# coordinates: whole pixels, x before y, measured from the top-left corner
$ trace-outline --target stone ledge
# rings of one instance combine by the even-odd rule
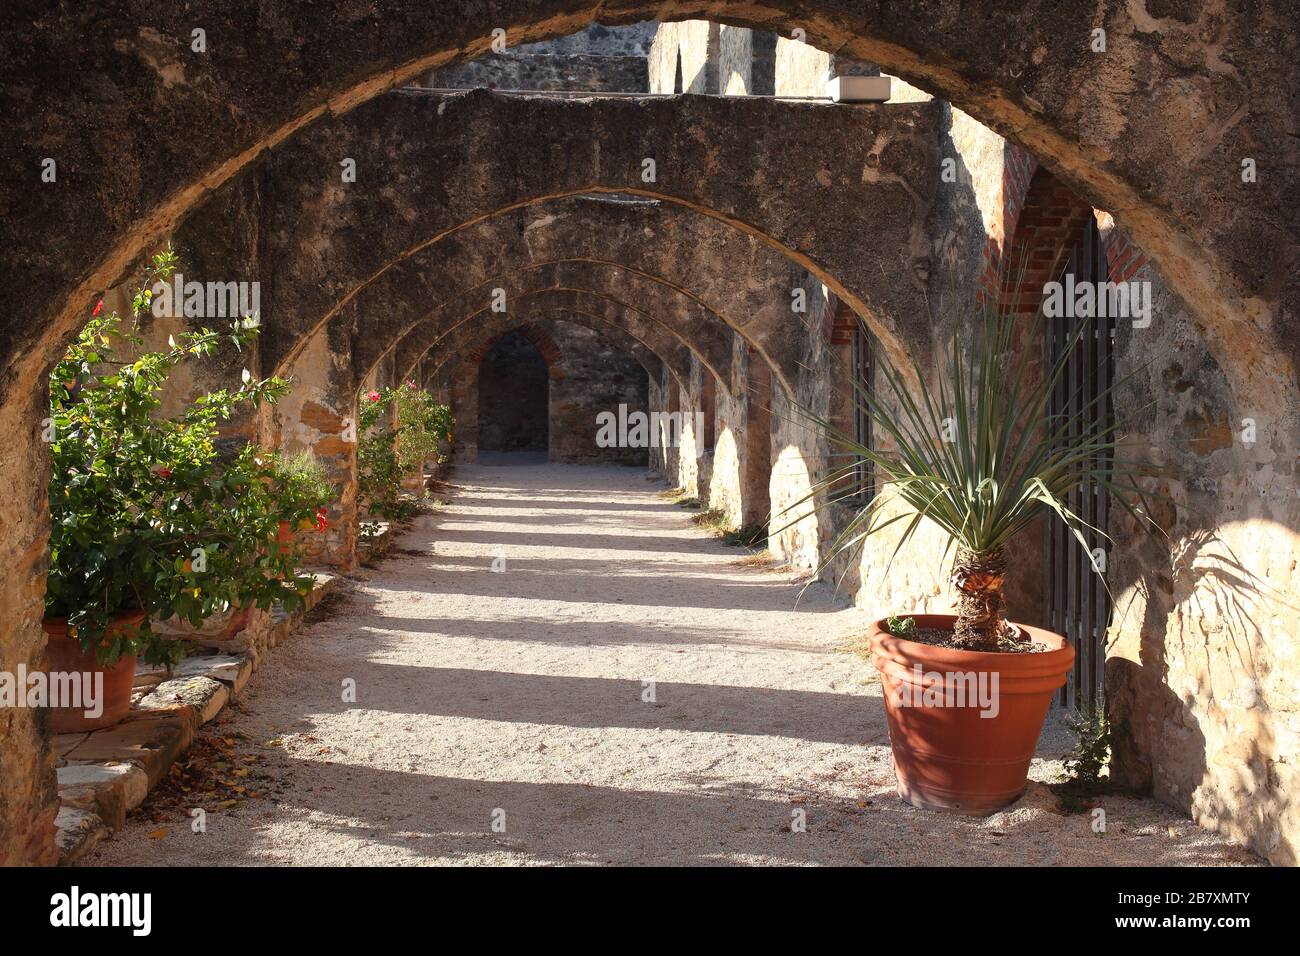
[[[133,711],[124,721],[112,727],[92,732],[87,740],[68,753],[66,759],[69,764],[102,764],[129,762],[139,767],[147,774],[149,786],[153,787],[163,778],[171,764],[193,740],[195,728],[188,715],[169,712]]]
[[[160,683],[135,706],[141,710],[176,712],[185,716],[192,724],[195,730],[216,716],[227,703],[231,695],[231,689],[224,683],[209,676],[187,676],[164,681]]]
[[[56,819],[56,845],[59,855],[58,864],[64,866],[73,864],[85,856],[108,834],[108,830],[101,818],[95,813],[73,807],[60,807]]]
[[[112,829],[116,830],[124,824],[126,813],[140,805],[148,792],[149,782],[147,774],[139,767],[131,763],[101,764],[68,765],[57,769],[59,795],[63,806],[95,813]]]
[[[200,654],[183,659],[168,676],[165,668],[138,667],[134,686],[137,697],[127,718],[113,727],[91,732],[55,735],[54,746],[60,765],[57,770],[60,805],[56,821],[59,865],[70,865],[85,856],[110,831],[123,826],[127,812],[141,805],[150,789],[164,778],[177,758],[187,749],[201,726],[214,718],[245,687],[261,658],[250,651]],[[273,646],[301,624],[304,615],[346,580],[334,571],[311,569],[317,581],[302,610],[290,614],[278,608],[269,614],[253,615],[248,626],[265,628],[267,646]]]

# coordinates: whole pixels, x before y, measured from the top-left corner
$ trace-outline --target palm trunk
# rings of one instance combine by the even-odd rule
[[[954,561],[952,581],[958,592],[956,621],[954,628],[954,640],[966,649],[982,651],[993,651],[997,649],[999,638],[1011,632],[1006,620],[1003,589],[1006,569],[1006,555],[1000,548],[986,553],[959,549]]]

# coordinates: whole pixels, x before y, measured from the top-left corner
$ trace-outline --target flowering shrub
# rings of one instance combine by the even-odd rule
[[[259,333],[255,317],[238,320],[224,334],[205,329],[170,339],[169,350],[139,354],[140,338],[124,329],[117,313],[104,315],[100,302],[84,330],[51,373],[48,430],[53,468],[49,487],[51,563],[46,588],[46,617],[65,617],[85,650],[95,649],[102,663],[110,664],[124,654],[142,652],[149,663],[174,660],[182,649],[150,632],[148,616],[140,633],[103,638],[114,617],[136,610],[161,620],[175,617],[197,627],[209,616],[241,605],[268,608],[277,600],[293,610],[312,587],[312,578],[298,574],[292,558],[270,547],[283,513],[299,513],[282,496],[284,482],[275,457],[250,444],[224,453],[218,446],[219,428],[239,407],[277,401],[288,389],[288,383],[275,377],[256,381],[246,369],[238,390],[221,389],[199,396],[177,417],[162,416],[160,395],[171,372],[185,363],[212,354],[223,344],[243,349]],[[151,285],[175,269],[171,251],[156,257],[144,286],[131,303],[133,320],[149,307]]]
[[[270,463],[275,475],[274,487],[280,520],[286,522],[292,529],[324,531],[327,526],[327,504],[336,497],[334,488],[328,483],[323,469],[310,453],[304,452],[287,458],[277,453],[271,454]]]
[[[371,391],[362,398],[358,417],[362,433],[358,448],[359,496],[367,512],[392,519],[405,513],[400,497],[402,479],[419,473],[425,461],[437,454],[439,441],[451,439],[453,423],[449,407],[436,402],[430,394],[408,381],[397,387]]]

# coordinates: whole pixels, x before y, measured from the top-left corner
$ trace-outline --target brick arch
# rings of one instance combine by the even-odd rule
[[[497,334],[469,352],[467,358],[476,364],[480,363],[497,343],[506,335],[512,332],[520,334],[532,344],[548,367],[552,367],[563,360],[562,350],[547,330],[532,322],[526,322],[508,330]]]
[[[995,293],[1002,308],[1021,313],[1035,313],[1041,301],[1043,285],[1052,279],[1053,267],[1059,270],[1070,247],[1090,216],[1097,219],[1112,281],[1126,281],[1148,264],[1148,258],[1116,226],[1111,214],[1094,208],[1022,148],[1009,144],[1004,168],[1002,216],[999,229],[995,229],[986,242],[979,289],[981,300]],[[1021,289],[998,288],[1001,267],[1021,278]]]

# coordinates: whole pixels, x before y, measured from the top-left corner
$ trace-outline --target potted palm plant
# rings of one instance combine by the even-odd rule
[[[938,528],[953,556],[951,579],[956,595],[955,613],[887,617],[874,623],[869,636],[873,662],[881,674],[899,795],[916,806],[980,814],[992,812],[1019,798],[1052,696],[1065,682],[1076,653],[1064,636],[1008,620],[1003,587],[1017,536],[1046,514],[1058,516],[1085,550],[1090,526],[1068,506],[1069,492],[1080,487],[1103,489],[1144,527],[1155,528],[1136,480],[1142,464],[1122,458],[1118,438],[1127,420],[1097,423],[1094,410],[1109,407],[1117,382],[1075,414],[1049,418],[1050,400],[1087,325],[1079,322],[1059,360],[1045,367],[1016,351],[1016,318],[991,305],[976,309],[973,343],[956,334],[933,386],[914,360],[907,376],[885,362],[879,368],[880,392],[869,382],[854,382],[855,402],[872,423],[883,447],[868,447],[804,410],[851,461],[818,483],[811,496],[819,509],[849,498],[841,489],[861,458],[870,463],[881,488],[865,505],[856,503],[822,567],[843,553],[857,554],[869,537],[894,524],[904,523],[888,565],[925,522]],[[1040,313],[1020,342],[1038,344],[1044,320]]]
[[[163,415],[160,395],[174,367],[213,352],[223,343],[243,348],[257,333],[256,321],[240,319],[224,334],[204,329],[174,338],[165,351],[146,352],[134,331],[124,332],[117,314],[102,314],[102,303],[50,376],[50,566],[46,583],[45,628],[51,673],[102,684],[103,712],[93,717],[77,706],[53,706],[54,731],[93,730],[119,721],[128,711],[137,654],[151,663],[174,663],[184,648],[154,631],[153,621],[180,620],[197,629],[211,616],[244,606],[268,607],[278,601],[293,609],[311,588],[311,578],[297,574],[292,559],[267,548],[281,514],[273,493],[275,476],[270,459],[251,443],[232,452],[220,448],[220,429],[239,405],[276,400],[289,388],[281,379],[256,380],[246,372],[241,388],[203,394],[176,417]],[[150,304],[149,285],[173,271],[171,251],[156,257],[144,287],[131,303],[135,318]]]

